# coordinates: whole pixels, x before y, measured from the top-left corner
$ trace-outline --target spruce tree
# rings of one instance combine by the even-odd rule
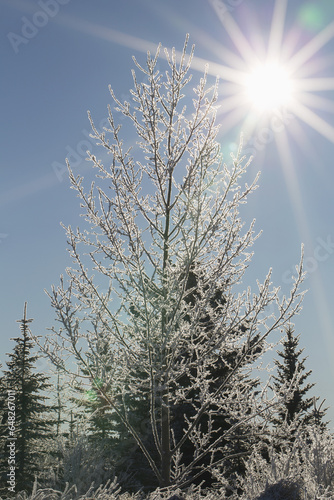
[[[31,353],[34,345],[30,337],[29,325],[33,320],[27,318],[27,303],[25,303],[23,319],[19,320],[21,332],[21,336],[11,339],[16,343],[12,353],[8,354],[10,360],[6,363],[8,368],[4,373],[4,382],[7,393],[13,395],[15,410],[15,423],[13,427],[13,437],[15,437],[15,489],[10,490],[13,494],[19,491],[31,489],[36,475],[43,474],[44,465],[48,450],[47,442],[51,438],[53,420],[50,416],[52,409],[46,406],[47,397],[45,393],[51,386],[48,376],[35,372],[35,364],[40,355]],[[2,474],[7,474],[9,453],[8,447],[4,442],[4,454],[2,458],[1,469]],[[2,431],[10,423],[9,410],[5,409],[5,414],[3,418]],[[2,491],[8,493],[8,488],[4,485]]]
[[[306,397],[310,389],[315,385],[312,383],[305,383],[312,371],[305,371],[305,365],[306,357],[301,358],[304,349],[298,349],[300,337],[295,335],[292,325],[289,325],[286,330],[286,335],[282,342],[283,350],[277,352],[280,359],[274,360],[277,370],[277,376],[273,377],[273,388],[277,394],[282,394],[282,389],[293,384],[293,389],[289,398],[284,400],[281,404],[273,422],[278,427],[286,424],[305,425],[311,423],[314,419],[314,415],[311,409],[314,405],[314,397]]]
[[[105,482],[113,477],[113,467],[117,454],[116,445],[119,441],[114,439],[118,429],[118,422],[115,422],[114,416],[100,390],[103,386],[103,391],[108,391],[108,387],[102,383],[112,368],[112,351],[102,325],[97,321],[92,320],[91,326],[97,339],[96,343],[92,348],[94,355],[88,355],[88,367],[80,366],[84,379],[83,383],[73,385],[74,393],[69,399],[71,409],[69,422],[69,433],[68,438],[65,442],[64,452],[67,457],[67,462],[72,450],[75,455],[75,449],[82,449],[81,457],[76,464],[77,474],[88,475],[87,469],[92,471],[96,462],[96,455],[103,464],[103,469],[96,473],[98,477],[94,478],[95,487],[102,478]],[[70,482],[74,479],[67,474],[66,463],[63,472],[63,477]],[[99,356],[100,362],[97,367],[95,354]],[[90,376],[93,371],[96,377]]]
[[[98,393],[100,383],[98,379],[80,401],[86,409],[87,415],[91,415],[89,429],[92,436],[103,438],[107,437],[102,431],[107,428],[109,432],[106,443],[112,451],[117,478],[126,482],[127,489],[150,488],[157,486],[147,463],[143,461],[141,451],[132,436],[126,430],[117,416],[107,411],[106,402]],[[221,412],[213,404],[202,417],[200,424],[204,430],[211,426],[211,443],[224,432],[228,434],[228,438],[224,439],[222,443],[225,452],[220,455],[231,457],[224,461],[228,474],[244,473],[244,459],[257,441],[254,429],[245,424],[238,425],[250,411],[252,399],[259,384],[258,380],[249,378],[240,372],[238,383],[242,397],[236,402],[233,410]],[[171,409],[171,427],[175,439],[181,439],[187,426],[186,421],[192,419],[194,414],[191,402],[199,398],[199,389],[194,386],[196,371],[192,370],[177,381],[177,385],[188,391],[188,403],[175,404]],[[143,384],[141,398],[128,396],[126,400],[129,421],[134,428],[144,436],[145,446],[156,459],[153,436],[148,432],[149,424],[149,389]],[[210,368],[210,374],[213,381],[208,390],[213,394],[233,367],[238,363],[240,356],[238,349],[227,349],[217,354]],[[203,457],[196,467],[189,471],[187,481],[192,484],[198,482],[209,488],[215,480],[209,469],[209,457]],[[197,288],[198,278],[194,272],[190,271],[188,277],[186,303],[195,308],[198,293]],[[210,315],[204,313],[200,319],[201,327],[198,333],[198,343],[208,340],[214,327],[210,319]],[[183,462],[187,466],[195,459],[196,448],[189,438],[183,448]],[[217,289],[215,295],[210,301],[209,307],[216,310],[226,302],[223,289]],[[104,337],[100,329],[99,350],[101,359],[111,360],[112,353],[108,343],[101,341]],[[257,345],[258,335],[252,341],[256,348],[241,363],[246,367],[250,357],[254,358],[263,351]],[[185,346],[178,363],[187,362],[194,353]],[[144,313],[132,303],[131,314],[138,319]],[[247,321],[239,327],[240,339],[247,333]],[[213,422],[209,422],[208,413],[217,414]],[[188,314],[183,320],[190,321]],[[226,392],[234,390],[228,387]],[[102,365],[106,368],[106,360]],[[206,473],[201,472],[207,467]],[[123,403],[120,399],[119,406]]]
[[[221,410],[213,403],[202,417],[200,424],[204,429],[210,430],[210,442],[212,443],[225,433],[227,437],[221,441],[222,449],[221,456],[230,457],[225,459],[226,474],[244,473],[244,458],[250,451],[256,440],[253,427],[240,423],[251,410],[251,403],[259,382],[256,378],[252,379],[240,370],[237,383],[240,389],[240,396],[229,409]],[[212,382],[207,389],[213,395],[222,382],[240,361],[242,354],[238,349],[225,346],[216,355],[209,370]],[[193,419],[194,412],[191,404],[185,403],[174,406],[172,410],[172,428],[175,436],[181,440],[187,421]],[[209,467],[210,457],[204,457],[189,473],[188,479],[189,483],[200,482],[206,487],[211,487],[215,480]],[[178,385],[188,390],[190,401],[198,399],[200,390],[195,384],[196,372],[192,370],[177,381]],[[201,327],[198,333],[198,343],[210,341],[214,328],[209,312],[205,311],[200,319]],[[195,308],[198,297],[198,284],[200,280],[196,273],[190,271],[186,288],[189,293],[186,299],[187,304]],[[251,358],[253,363],[257,356],[261,354],[262,348],[258,344],[259,336],[255,336],[251,341],[251,346],[255,347],[249,350],[249,355],[242,360],[239,368],[245,368]],[[210,300],[207,309],[218,310],[223,307],[226,302],[223,288],[217,288],[215,294]],[[189,439],[185,444],[183,454],[183,460],[186,465],[192,462],[196,454],[196,447]],[[236,327],[235,333],[241,340],[247,333],[247,320]],[[193,354],[185,349],[182,358],[186,359]],[[227,385],[226,390],[227,396],[234,389]],[[213,421],[208,417],[210,413],[217,415]],[[202,469],[206,469],[205,473],[196,474]],[[185,320],[189,321],[190,317],[186,316]]]
[[[78,387],[79,397],[71,398],[78,408],[77,417],[81,412],[87,418],[87,426],[88,436],[91,442],[97,442],[106,441],[110,435],[113,427],[111,421],[110,408],[105,399],[101,395],[99,388],[103,385],[103,381],[108,373],[112,370],[112,350],[109,344],[107,336],[103,329],[103,325],[98,322],[93,321],[92,325],[96,336],[98,339],[94,348],[95,352],[88,356],[89,369],[82,367],[82,372],[89,380],[89,385]],[[98,370],[97,374],[93,379],[89,376],[91,372]],[[100,361],[99,368],[95,365],[96,354]],[[104,390],[107,391],[108,387],[104,385]]]

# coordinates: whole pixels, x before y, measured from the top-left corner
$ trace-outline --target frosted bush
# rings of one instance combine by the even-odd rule
[[[282,480],[277,483],[273,485],[268,486],[264,492],[259,496],[257,500],[301,500],[306,497],[302,493],[300,483],[288,480]]]
[[[239,478],[240,484],[243,494],[235,497],[249,500],[294,499],[311,500],[333,499],[334,491],[334,445],[333,438],[329,433],[321,431],[314,427],[309,427],[297,436],[293,444],[289,443],[281,444],[279,452],[272,442],[268,450],[269,462],[258,449],[254,452],[246,464],[246,474],[244,478]]]
[[[16,495],[15,500],[121,500],[125,500],[129,499],[136,500],[136,496],[120,495],[120,488],[117,483],[116,479],[112,482],[107,482],[107,484],[103,486],[102,485],[97,489],[94,488],[94,484],[93,483],[86,493],[80,496],[78,494],[78,488],[74,485],[70,487],[68,483],[67,483],[63,492],[52,488],[38,488],[38,484],[36,480],[31,496],[24,493],[20,493]]]

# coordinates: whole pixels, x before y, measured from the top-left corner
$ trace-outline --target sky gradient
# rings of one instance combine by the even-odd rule
[[[82,223],[78,200],[70,189],[65,167],[65,157],[69,158],[74,172],[92,178],[85,152],[87,148],[99,157],[99,149],[91,138],[87,110],[91,112],[97,126],[102,129],[111,98],[107,87],[110,83],[119,99],[128,99],[131,85],[132,54],[144,65],[147,50],[154,51],[160,41],[164,47],[182,49],[187,32],[195,46],[193,66],[194,81],[198,81],[207,62],[211,81],[219,74],[219,140],[226,160],[236,148],[243,130],[245,154],[254,156],[248,178],[261,169],[260,185],[242,214],[247,222],[256,217],[256,228],[264,231],[254,248],[255,254],[245,284],[256,285],[256,278],[263,280],[269,268],[273,267],[273,283],[287,293],[294,267],[299,261],[302,241],[305,246],[305,268],[308,272],[303,312],[295,320],[295,328],[307,358],[306,367],[313,371],[310,381],[316,383],[313,393],[332,407],[328,413],[334,429],[334,321],[333,294],[334,272],[334,172],[333,165],[334,121],[334,4],[331,0],[307,1],[239,0],[125,0],[121,2],[78,0],[1,0],[1,106],[2,128],[0,200],[1,307],[0,324],[2,363],[13,346],[10,338],[20,335],[16,321],[22,318],[24,302],[28,301],[28,318],[34,318],[31,329],[43,337],[54,322],[55,316],[44,290],[59,282],[59,277],[70,263],[66,248],[66,238],[60,222],[74,227]],[[294,82],[294,101],[279,112],[261,113],[249,105],[244,90],[245,77],[258,65],[269,57],[283,62]]]

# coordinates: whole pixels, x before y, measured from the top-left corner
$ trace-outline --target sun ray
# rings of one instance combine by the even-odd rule
[[[212,76],[217,76],[227,81],[243,85],[244,81],[247,76],[247,73],[234,69],[230,67],[226,66],[195,56],[194,56],[192,60],[192,68],[201,71],[203,71],[206,66],[208,67],[208,73]],[[182,53],[178,51],[175,51],[176,56],[179,58],[181,57]]]
[[[152,9],[162,18],[169,21],[173,28],[178,27],[184,34],[185,30],[189,33],[196,33],[196,37],[202,45],[211,51],[211,53],[215,53],[217,57],[232,67],[237,68],[244,69],[245,63],[243,59],[234,52],[229,49],[221,43],[220,43],[204,29],[190,21],[188,17],[176,17],[167,4],[155,2],[150,2],[150,9]]]
[[[313,143],[307,139],[307,135],[303,127],[302,128],[302,123],[298,120],[294,120],[289,129],[289,133],[293,139],[304,155],[316,171],[316,175],[323,175],[325,172],[325,168],[322,162],[319,163],[318,158],[318,153]]]
[[[244,103],[242,98],[239,94],[236,94],[229,96],[219,100],[219,103],[222,113],[226,113],[240,107],[242,107],[247,103]],[[243,109],[243,114],[244,112],[244,107]]]
[[[229,13],[225,9],[221,10],[221,4],[213,0],[209,0],[209,2],[212,6],[216,13],[220,21],[226,30],[235,46],[244,60],[250,65],[257,64],[260,62],[256,54],[251,47],[248,41],[242,32],[237,24]]]
[[[310,93],[304,92],[298,94],[298,101],[302,103],[307,105],[309,107],[324,111],[333,113],[334,111],[334,104],[333,100],[316,95]]]
[[[23,184],[20,184],[10,189],[6,193],[2,193],[0,200],[0,206],[4,206],[8,204],[18,202],[26,197],[34,195],[40,191],[43,191],[52,187],[60,183],[59,182],[55,174],[52,172],[39,177],[32,180]]]
[[[96,37],[119,44],[120,45],[146,53],[149,51],[154,54],[157,48],[157,44],[107,27],[67,16],[63,16],[61,23],[77,30]],[[245,79],[246,73],[218,63],[212,62],[193,55],[192,64],[192,68],[202,72],[208,65],[208,73],[213,76],[217,76],[233,83],[242,84]],[[176,50],[175,53],[178,60],[181,60],[182,52]],[[166,58],[164,51],[160,51],[160,57]],[[170,48],[166,47],[169,52],[171,52]]]
[[[286,130],[282,130],[281,132],[275,135],[275,140],[278,153],[280,157],[286,184],[290,199],[293,209],[297,227],[302,241],[306,244],[311,242],[310,233],[301,196],[299,188],[299,184],[295,172],[295,168],[290,146]]]
[[[241,91],[243,90],[241,85],[239,89],[236,87],[236,83],[234,82],[228,82],[224,80],[220,81],[219,96],[223,99],[230,96],[235,95],[240,90]],[[240,83],[245,81],[243,79],[240,78]]]
[[[332,55],[317,54],[317,57],[307,61],[307,64],[299,68],[296,75],[296,79],[305,79],[312,78],[316,74],[320,74],[324,70],[328,69],[332,70],[333,63],[333,59]]]
[[[309,91],[317,91],[334,90],[334,77],[325,77],[323,78],[312,78],[298,79],[294,80],[294,85],[296,90]]]
[[[290,69],[296,71],[328,42],[334,35],[334,21],[333,21],[309,42],[293,56],[290,59],[287,64]]]
[[[245,68],[258,66],[259,59],[240,29],[230,14],[219,9],[219,2],[209,1],[241,56],[236,56],[236,66],[232,64],[232,52],[222,52],[223,58],[227,58],[227,65],[217,63],[195,56],[193,57],[192,66],[194,70],[203,71],[207,65],[209,75],[221,78],[226,84],[227,96],[220,101],[224,105],[219,113],[225,115],[222,125],[225,130],[229,130],[240,122],[250,128],[256,127],[249,118],[249,106],[244,93],[249,75]],[[293,81],[297,94],[291,105],[293,112],[302,120],[331,141],[334,142],[334,128],[315,113],[308,108],[312,105],[321,109],[332,110],[332,103],[326,107],[327,99],[307,95],[304,91],[334,90],[334,78],[300,78]],[[68,16],[60,16],[61,22],[75,29],[117,44],[146,53],[149,49],[154,54],[156,50],[156,44],[143,39],[116,30]],[[284,25],[287,7],[287,0],[276,0],[273,14],[269,39],[268,56],[277,59],[283,46]],[[287,64],[291,72],[295,72],[297,66],[300,67],[306,61],[334,36],[334,21],[293,56]],[[243,59],[245,71],[235,68],[240,65]],[[176,56],[179,60],[182,52],[176,51]],[[164,51],[159,54],[164,58]]]
[[[286,14],[287,4],[287,0],[276,0],[272,20],[268,45],[268,58],[271,59],[277,57],[281,50],[284,31],[284,27]]]
[[[326,138],[333,142],[334,142],[334,128],[324,120],[318,115],[312,111],[306,106],[296,100],[295,99],[291,106],[291,111],[307,124],[317,131]]]
[[[307,247],[312,248],[314,245],[310,233],[300,193],[298,181],[295,173],[293,161],[286,132],[285,131],[275,136],[278,152],[280,156],[286,183],[293,209],[297,227],[301,238]],[[311,273],[312,284],[318,315],[321,321],[322,329],[325,335],[325,341],[329,349],[332,351],[334,347],[333,342],[333,325],[323,283],[317,273]]]
[[[200,31],[196,26],[196,32],[197,36],[200,40],[202,45],[205,46],[221,60],[225,63],[236,69],[243,71],[245,67],[245,63],[243,59],[238,55],[224,46],[204,31]],[[191,30],[189,30],[190,33],[195,31],[195,27]]]
[[[254,119],[254,115],[250,113],[247,113],[243,118],[242,125],[241,123],[240,129],[245,139],[244,144],[248,144],[247,143],[250,139],[254,137],[255,130],[257,129],[258,123],[256,119]]]
[[[201,30],[190,23],[187,23],[189,28],[189,33],[196,32],[196,36],[200,41],[203,46],[210,50],[211,53],[213,53],[221,60],[232,68],[239,69],[244,72],[245,65],[245,61],[237,54],[220,43],[213,37],[211,36],[203,30]]]
[[[157,44],[138,37],[133,36],[114,29],[73,17],[69,15],[59,17],[59,22],[64,25],[95,37],[116,43],[125,47],[138,50],[145,53],[148,51],[155,53],[157,48]]]
[[[244,108],[241,106],[237,108],[236,108],[232,111],[221,121],[219,121],[219,131],[221,135],[223,135],[228,132],[235,126],[239,124],[245,117],[245,112]],[[218,117],[225,112],[221,109],[220,111],[218,108],[217,117]]]
[[[328,303],[328,293],[326,293],[324,285],[319,274],[320,273],[313,273],[310,275],[312,282],[312,288],[314,291],[313,295],[315,299],[316,305],[316,309],[318,313],[318,320],[320,321],[321,329],[324,335],[327,348],[327,352],[330,353],[334,351],[334,345],[333,332],[334,328],[331,311],[330,307]],[[334,366],[331,362],[331,370],[334,376]]]
[[[251,39],[249,36],[249,41],[251,41],[251,45],[254,52],[259,60],[266,61],[268,41],[264,39],[262,31],[260,26],[256,17],[256,13],[250,12],[248,16],[253,16],[251,20],[249,17],[249,24],[254,27],[251,34]]]

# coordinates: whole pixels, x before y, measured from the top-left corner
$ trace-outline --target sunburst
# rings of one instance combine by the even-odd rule
[[[319,93],[334,91],[334,77],[321,77],[317,71],[332,64],[332,58],[320,54],[321,49],[334,37],[334,22],[329,24],[293,54],[289,40],[285,40],[285,30],[287,7],[287,0],[276,0],[273,12],[269,38],[261,44],[268,49],[259,51],[254,50],[231,15],[225,10],[220,9],[221,2],[214,0],[207,0],[212,6],[234,45],[237,52],[235,69],[231,63],[233,59],[229,58],[231,68],[222,65],[219,73],[215,64],[211,74],[218,73],[224,83],[228,82],[228,93],[221,101],[223,131],[227,131],[238,124],[250,136],[254,135],[255,129],[268,130],[268,124],[282,111],[295,118],[291,124],[285,123],[279,128],[271,128],[270,142],[274,141],[276,145],[294,212],[297,227],[303,241],[307,243],[311,242],[310,234],[296,174],[290,136],[307,153],[312,151],[306,125],[334,144],[334,127],[322,117],[322,112],[334,113],[333,100]],[[331,318],[326,300],[320,306],[319,297],[323,299],[326,295],[319,277],[315,275],[313,279],[319,316],[328,344],[332,346]],[[243,66],[239,63],[241,58]]]
[[[260,115],[274,113],[281,107],[288,109],[301,121],[307,124],[332,142],[334,142],[334,127],[322,118],[315,110],[319,109],[334,112],[333,100],[318,95],[318,92],[334,91],[334,78],[316,76],[318,65],[311,60],[334,36],[334,22],[331,23],[301,48],[292,55],[289,45],[284,38],[285,22],[287,7],[287,0],[276,0],[273,12],[269,40],[262,40],[262,46],[267,47],[266,54],[262,49],[259,54],[252,46],[228,10],[222,9],[220,0],[208,0],[234,45],[236,53],[218,44],[212,51],[217,53],[221,52],[221,62],[219,63],[193,56],[192,69],[203,71],[204,66],[208,64],[210,75],[219,76],[223,84],[224,97],[221,101],[222,112],[227,115],[222,122],[223,128],[229,129],[242,121],[241,128],[249,122],[248,114],[255,111]],[[148,50],[155,52],[156,44],[146,40],[89,22],[67,17],[58,21],[72,28],[102,39],[144,52]],[[176,56],[181,57],[181,53],[176,50]],[[162,50],[160,56],[165,57]]]
[[[325,94],[334,90],[334,77],[322,77],[320,71],[334,63],[332,57],[324,55],[320,52],[328,42],[334,38],[334,22],[329,24],[300,48],[294,51],[293,37],[287,36],[285,28],[288,0],[275,0],[268,40],[264,40],[258,28],[254,34],[257,43],[254,49],[227,8],[221,9],[225,4],[220,0],[207,0],[220,20],[223,28],[230,38],[234,46],[234,50],[228,48],[209,35],[208,30],[199,35],[199,39],[212,53],[220,57],[220,61],[211,61],[194,56],[190,67],[201,72],[208,65],[208,73],[214,77],[218,76],[221,82],[219,119],[221,133],[230,131],[236,126],[244,132],[245,141],[249,138],[256,138],[252,142],[252,151],[264,151],[268,142],[276,144],[278,157],[281,164],[301,240],[307,244],[311,242],[308,223],[302,201],[290,138],[308,155],[316,155],[308,136],[308,132],[306,125],[331,142],[334,142],[334,127],[323,118],[322,112],[334,113],[334,102]],[[157,48],[155,43],[100,25],[70,17],[62,18],[58,16],[57,21],[72,29],[145,53],[149,49],[153,54]],[[332,350],[332,325],[325,290],[319,277],[316,273],[312,275],[315,293],[315,299],[322,330],[326,335],[328,344]],[[165,6],[153,4],[158,11],[163,10]],[[169,10],[165,10],[164,17],[172,16]],[[177,49],[174,54],[180,59],[182,55]],[[262,133],[262,140],[260,144],[255,141]],[[164,57],[164,51],[160,51],[160,57]],[[313,23],[314,11],[310,17]],[[259,157],[255,163],[259,166]]]
[[[272,111],[280,108],[283,106],[289,106],[293,92],[293,84],[286,69],[281,65],[273,61],[269,61],[268,63],[260,65],[253,70],[250,74],[246,84],[246,95],[252,105],[259,111]]]

